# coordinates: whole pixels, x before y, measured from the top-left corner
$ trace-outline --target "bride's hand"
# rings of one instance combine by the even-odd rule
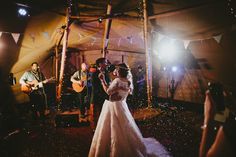
[[[104,80],[104,74],[103,73],[99,73],[98,77],[100,80]]]
[[[209,91],[207,91],[206,94],[206,96],[204,104],[204,124],[208,124],[210,121],[214,119],[215,111],[216,113],[215,109],[216,111],[214,104],[214,103],[211,96]]]

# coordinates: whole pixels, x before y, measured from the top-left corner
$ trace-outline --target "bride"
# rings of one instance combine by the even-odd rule
[[[125,63],[117,65],[117,73],[118,77],[113,80],[109,87],[105,82],[104,77],[102,74],[99,77],[102,83],[104,89],[109,96],[109,101],[105,99],[102,109],[97,125],[92,142],[89,153],[89,157],[158,157],[171,156],[166,150],[159,142],[152,138],[143,138],[143,137],[134,120],[127,106],[126,99],[130,92],[132,92],[132,82],[129,69]]]

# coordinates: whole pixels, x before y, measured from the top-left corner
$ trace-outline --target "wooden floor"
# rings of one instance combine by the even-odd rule
[[[52,157],[56,156],[63,157],[86,157],[88,154],[94,131],[91,126],[91,122],[80,122],[78,119],[80,113],[78,109],[74,109],[69,111],[56,111],[52,110],[48,115],[48,123],[42,126],[31,126],[28,128],[21,131],[18,137],[13,136],[4,140],[1,144],[0,157],[10,156],[31,157]],[[188,156],[197,157],[201,134],[202,115],[191,111],[180,109],[162,109],[138,108],[136,109],[132,109],[131,112],[135,119],[144,137],[154,137],[161,143],[176,157]],[[78,125],[64,125],[68,123],[62,123],[63,125],[53,125],[57,116],[63,116],[62,122],[76,122]],[[77,120],[74,120],[76,116]]]

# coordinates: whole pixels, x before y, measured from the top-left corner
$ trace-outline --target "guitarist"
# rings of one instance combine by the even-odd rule
[[[85,118],[85,112],[86,114],[88,107],[89,109],[89,104],[91,92],[92,85],[91,84],[91,78],[90,74],[88,70],[88,67],[86,63],[82,63],[81,66],[81,70],[76,71],[71,77],[71,79],[70,79],[73,84],[75,84],[81,88],[81,89],[78,93],[78,90],[76,95],[77,103],[79,103],[80,111],[80,118]],[[74,88],[74,85],[73,86]]]
[[[46,93],[45,95],[45,93],[43,84],[48,82],[45,79],[45,78],[43,74],[39,69],[39,65],[37,62],[33,62],[31,65],[31,70],[25,72],[20,79],[19,82],[22,85],[20,86],[25,86],[29,88],[30,89],[32,88],[31,92],[28,93],[28,94],[30,101],[31,107],[33,114],[33,119],[34,119],[36,123],[41,123],[42,125],[45,121],[45,113],[47,105]]]

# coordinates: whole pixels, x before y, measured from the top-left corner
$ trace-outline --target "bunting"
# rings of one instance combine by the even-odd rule
[[[133,42],[133,37],[132,36],[128,36],[127,39],[131,45]]]
[[[4,32],[0,32],[0,37],[1,37],[3,33],[10,34],[11,34],[16,44],[17,44],[18,41],[20,36],[20,33],[16,33]]]
[[[213,39],[218,43],[220,43],[222,38],[222,35],[224,34],[219,34],[219,35],[206,38],[201,39],[187,40],[182,40],[184,45],[184,48],[187,49],[190,42],[195,41],[200,41],[210,39],[214,38]],[[155,36],[157,36],[157,42],[159,42],[164,38],[168,38],[172,41],[175,40],[175,39],[159,33],[160,32],[158,32],[151,30],[151,33],[155,39]],[[16,44],[17,44],[20,37],[21,33],[3,32],[0,32],[0,37],[1,37],[3,33],[6,33],[11,34]],[[49,33],[44,31],[45,32],[42,32],[44,37],[48,39],[50,39],[50,37]],[[132,36],[127,37],[127,39],[131,45],[134,41]],[[34,33],[31,33],[29,34],[33,42],[34,42],[36,37]],[[236,24],[232,24],[231,27],[231,31],[235,31],[236,29]],[[138,35],[143,41],[143,33],[142,31],[138,33]],[[81,39],[85,37],[86,36],[78,32],[79,39]],[[93,37],[92,38],[92,45],[94,45],[95,44],[97,39]],[[117,45],[120,46],[122,41],[122,38],[119,38]],[[108,41],[105,41],[106,46],[108,43]]]
[[[108,47],[109,39],[105,39],[105,47]]]
[[[201,39],[187,40],[182,40],[184,45],[184,48],[187,49],[189,44],[191,43],[189,42],[196,41],[200,41],[210,39],[214,38],[212,39],[216,40],[217,43],[220,43],[222,36],[222,34],[219,35],[211,37],[209,37]],[[169,39],[170,43],[172,43],[176,41],[177,39],[169,37],[170,36],[162,35],[162,34],[155,32],[156,33],[157,33],[157,42],[159,42],[164,38],[165,38]]]
[[[118,47],[120,47],[121,41],[122,38],[119,38],[118,45]]]
[[[190,42],[190,40],[185,40],[183,41],[184,43],[184,47],[186,50]]]
[[[91,37],[92,39],[91,45],[93,46],[94,45],[96,41],[96,37]]]
[[[217,43],[220,43],[220,41],[222,37],[222,35],[220,35],[212,37],[215,39]]]
[[[83,37],[79,32],[78,36],[79,34],[79,39],[82,39]]]
[[[43,36],[47,39],[50,39],[49,33],[47,32],[43,32]]]
[[[138,32],[138,36],[144,41],[144,37],[143,32],[142,30],[139,34]]]
[[[10,34],[12,35],[15,42],[17,45],[18,39],[19,41],[20,34],[18,33],[14,33]]]

